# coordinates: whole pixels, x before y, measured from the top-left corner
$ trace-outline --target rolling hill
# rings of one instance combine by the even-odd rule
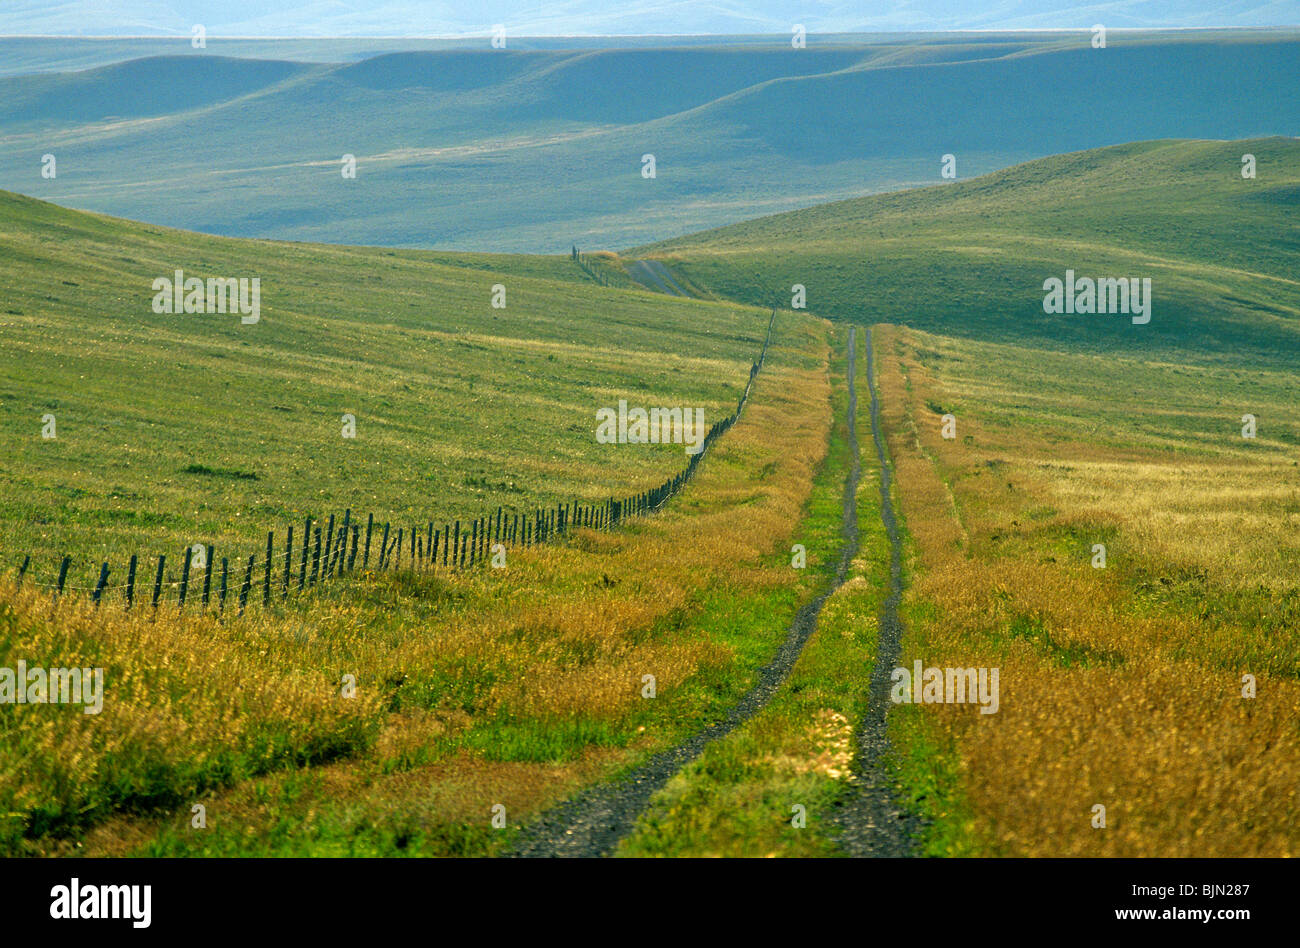
[[[1256,140],[1144,142],[1051,157],[968,181],[829,204],[635,249],[628,254],[659,256],[692,281],[725,298],[788,305],[792,284],[806,285],[808,309],[820,315],[868,323],[889,321],[951,336],[1147,356],[1176,350],[1183,358],[1248,358],[1265,363],[1292,363],[1300,346],[1300,219],[1300,140],[1273,138]],[[1045,280],[1065,277],[1067,269],[1092,278],[1151,278],[1153,302],[1150,323],[1136,325],[1127,317],[1045,313]],[[1257,178],[1242,178],[1243,154],[1255,155]]]
[[[410,521],[467,517],[504,504],[507,514],[584,495],[595,500],[647,489],[685,466],[682,445],[603,445],[594,440],[597,408],[630,404],[698,406],[712,423],[733,411],[768,327],[768,311],[601,287],[567,258],[521,258],[241,241],[186,233],[68,210],[0,192],[0,430],[4,431],[5,550],[30,553],[44,566],[64,551],[92,556],[171,550],[201,535],[222,546],[245,545],[278,524],[349,507]],[[259,321],[245,325],[241,313],[158,313],[153,282],[179,270],[188,278],[260,279]],[[54,439],[41,437],[45,415],[55,416]],[[355,416],[355,438],[344,438],[345,414]],[[497,285],[504,287],[504,307],[491,305]]]
[[[1275,91],[1300,86],[1300,44],[1292,33],[1116,35],[1105,50],[1091,49],[1083,35],[990,35],[785,46],[387,52],[360,61],[292,63],[222,58],[219,50],[102,66],[84,73],[25,75],[0,80],[0,186],[72,207],[224,235],[414,247],[555,253],[646,243],[774,212],[890,189],[939,182],[942,155],[953,154],[961,181],[1032,158],[1136,140],[1292,134],[1300,106]],[[42,178],[42,155],[56,155],[58,178]],[[356,178],[341,175],[344,154],[357,157]],[[645,154],[655,155],[655,178],[642,177]]]

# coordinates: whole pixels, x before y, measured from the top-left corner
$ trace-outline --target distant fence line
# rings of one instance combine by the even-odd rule
[[[295,544],[295,525],[286,528],[282,549],[277,549],[275,530],[267,533],[264,558],[259,562],[257,553],[231,560],[223,556],[218,565],[212,545],[193,543],[181,555],[180,580],[166,581],[167,555],[144,564],[133,553],[126,568],[125,582],[110,584],[111,564],[104,560],[93,586],[68,584],[72,557],[63,555],[55,579],[41,581],[30,575],[31,555],[25,556],[16,575],[20,586],[29,579],[58,597],[70,592],[88,592],[97,607],[115,592],[129,609],[175,602],[179,609],[194,604],[223,616],[228,607],[242,616],[251,601],[266,607],[329,580],[355,573],[359,557],[361,570],[458,570],[480,567],[510,549],[525,549],[559,540],[575,527],[609,532],[628,520],[659,510],[689,483],[713,442],[738,420],[748,400],[754,380],[764,364],[777,314],[773,308],[763,345],[734,412],[711,426],[697,452],[682,471],[650,490],[597,504],[566,503],[524,514],[506,514],[503,506],[469,521],[455,520],[436,530],[433,521],[399,528],[368,513],[363,527],[348,508],[338,521],[332,513],[324,524],[307,516]]]
[[[615,268],[606,264],[598,258],[591,257],[581,252],[573,245],[570,258],[590,277],[596,282],[604,286],[614,286],[622,288],[639,286],[633,280],[623,274]]]

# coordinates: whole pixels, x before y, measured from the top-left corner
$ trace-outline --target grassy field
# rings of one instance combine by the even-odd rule
[[[0,431],[3,437],[0,561],[7,570],[31,553],[34,573],[47,580],[64,552],[74,556],[73,585],[86,585],[105,558],[119,577],[130,554],[172,554],[195,542],[211,543],[219,553],[253,552],[268,530],[350,509],[404,525],[478,516],[503,504],[507,516],[557,502],[597,503],[656,485],[688,461],[682,445],[603,445],[594,440],[598,407],[696,406],[711,424],[733,411],[767,328],[769,312],[598,287],[569,259],[461,255],[232,241],[76,213],[0,193],[0,334]],[[261,322],[243,326],[239,315],[154,314],[152,281],[177,269],[194,276],[261,278]],[[41,437],[46,414],[55,416],[55,439]],[[356,438],[344,438],[344,413],[355,416]],[[505,308],[490,305],[496,284],[505,286]]]
[[[1296,563],[1300,553],[1295,420],[1300,406],[1289,371],[1244,371],[1043,352],[1022,347],[895,331],[879,342],[890,441],[915,554],[902,662],[1001,668],[1001,711],[985,719],[953,705],[908,706],[894,720],[903,779],[935,809],[927,844],[934,853],[982,852],[1007,855],[1282,856],[1300,852],[1294,821],[1300,775],[1300,644],[1297,635]],[[1270,419],[1255,440],[1241,437],[1242,412]],[[958,415],[958,439],[942,439],[938,408]],[[1092,807],[1106,806],[1107,828],[1091,827]],[[1095,544],[1105,546],[1105,567],[1097,567]]]
[[[6,707],[0,722],[0,847],[5,853],[486,854],[505,846],[523,820],[584,782],[610,775],[721,715],[749,686],[807,591],[787,563],[830,428],[826,324],[786,311],[742,419],[713,447],[691,486],[662,513],[610,534],[576,530],[562,545],[512,552],[506,569],[443,575],[407,571],[363,576],[243,617],[102,608],[1,579],[0,646],[4,666],[104,668],[104,710],[86,715],[79,706]],[[178,550],[197,535],[222,548],[253,547],[268,525],[347,505],[425,521],[499,503],[515,508],[649,487],[686,464],[682,446],[597,445],[593,411],[624,397],[635,404],[696,404],[716,419],[733,409],[768,325],[767,311],[592,285],[568,259],[520,259],[237,242],[97,218],[6,195],[1,236],[6,254],[4,324],[5,550],[43,552],[38,579],[65,549],[81,564],[154,548]],[[171,316],[151,312],[151,279],[172,270],[263,279],[262,320],[246,327],[235,314]],[[209,831],[188,829],[193,804],[209,807]],[[357,439],[340,437],[342,411],[357,415]],[[494,803],[508,807],[507,831],[490,828]],[[507,307],[489,306],[493,283],[507,285]],[[57,438],[41,439],[43,413],[56,414]],[[657,698],[642,699],[643,675],[656,676]],[[828,554],[809,542],[814,571]]]
[[[716,444],[688,490],[664,512],[611,535],[577,531],[566,544],[515,553],[507,570],[436,576],[396,573],[328,588],[320,597],[220,624],[210,617],[121,613],[7,588],[1,648],[8,661],[105,667],[107,700],[100,716],[49,705],[49,715],[5,713],[3,750],[4,849],[11,853],[324,854],[484,854],[506,845],[522,820],[586,780],[608,775],[696,730],[734,703],[780,640],[805,591],[787,559],[830,428],[826,329],[811,320],[786,317],[743,419]],[[206,805],[212,824],[202,834],[188,827],[193,803]],[[493,832],[491,807],[507,807],[509,829]],[[830,553],[814,541],[807,544],[814,572]],[[341,697],[346,674],[356,675],[357,697]],[[658,681],[654,700],[641,696],[647,673]]]
[[[888,543],[880,516],[879,474],[866,421],[866,358],[859,352],[856,383],[860,401],[859,436],[869,439],[860,447],[863,470],[857,495],[861,544],[845,584],[826,601],[815,632],[780,692],[758,716],[709,748],[669,783],[618,852],[625,856],[772,856],[787,857],[840,855],[835,817],[853,788],[854,725],[865,711],[877,646],[876,632],[881,601],[888,582]],[[831,371],[836,415],[827,459],[814,482],[813,500],[801,538],[816,537],[816,548],[834,549],[840,538],[844,478],[851,462],[846,430],[847,386],[844,381],[844,329],[839,327]],[[823,588],[830,580],[836,563],[827,561],[809,573]],[[794,826],[794,806],[803,806],[806,825]]]
[[[804,282],[811,312],[891,327],[876,331],[885,425],[910,544],[902,666],[1000,667],[1001,709],[987,717],[959,705],[898,705],[891,710],[895,777],[926,826],[920,849],[934,855],[1295,856],[1300,844],[1290,816],[1300,784],[1300,650],[1296,568],[1300,560],[1300,405],[1293,382],[1300,313],[1297,142],[1273,139],[1238,142],[1155,142],[1051,158],[970,182],[830,205],[643,249],[716,295],[758,301]],[[1153,277],[1152,323],[1135,327],[1124,317],[1044,315],[1042,281],[1070,269],[1089,274]],[[694,777],[710,799],[735,776],[726,766]],[[694,829],[681,834],[709,849],[728,837]],[[1261,176],[1241,179],[1243,153],[1256,154]],[[943,415],[956,417],[955,438],[942,437]],[[1106,807],[1106,828],[1091,825],[1097,805]],[[1248,413],[1257,419],[1256,437],[1241,434]]]
[[[1043,159],[973,180],[825,205],[630,251],[630,255],[659,257],[719,297],[789,306],[792,284],[805,285],[809,311],[831,318],[902,324],[952,336],[1035,345],[1042,348],[1151,355],[1174,352],[1187,359],[1292,365],[1300,346],[1300,281],[1295,277],[1300,235],[1295,209],[1300,198],[1300,140],[1276,138],[1227,142],[1193,141],[1145,142]],[[1044,280],[1064,278],[1067,268],[1082,276],[1152,279],[1152,320],[1140,327],[1121,317],[1044,314]],[[1242,154],[1255,154],[1258,176],[1251,181],[1241,177]]]
[[[602,498],[657,483],[686,461],[680,446],[631,451],[594,442],[594,409],[618,402],[701,405],[715,419],[733,408],[767,327],[767,305],[802,281],[811,314],[779,312],[772,349],[744,414],[665,511],[608,534],[580,530],[556,545],[512,553],[506,571],[364,575],[243,618],[125,613],[6,584],[0,595],[0,664],[104,666],[105,709],[6,707],[0,718],[0,849],[9,854],[220,855],[485,855],[504,851],[530,817],[591,781],[611,778],[723,716],[750,687],[802,604],[824,586],[838,543],[838,507],[847,457],[843,342],[847,320],[872,323],[884,429],[907,545],[902,664],[1000,669],[999,712],[939,703],[891,707],[891,777],[924,826],[917,847],[929,855],[1278,856],[1300,852],[1293,819],[1300,779],[1300,399],[1293,386],[1299,322],[1296,142],[1270,138],[1245,142],[1152,142],[1057,157],[970,182],[827,206],[600,260],[616,273],[641,254],[661,258],[708,302],[594,285],[571,260],[260,243],[168,232],[0,195],[5,347],[0,357],[6,566],[27,550],[76,553],[79,563],[201,541],[253,547],[269,526],[344,507],[424,523],[480,508]],[[767,707],[670,780],[620,849],[622,855],[836,855],[835,812],[851,794],[852,732],[864,708],[888,563],[860,374],[860,555],[786,684]],[[149,282],[179,266],[196,274],[263,277],[263,320],[152,314]],[[1065,271],[1154,278],[1153,321],[1043,314],[1042,281]],[[1257,155],[1260,178],[1240,179],[1243,152]],[[790,568],[794,542],[808,545],[809,569]],[[357,439],[340,438],[341,413],[357,415]],[[58,439],[40,438],[43,413],[58,416]],[[489,306],[494,283],[507,285],[507,308]],[[208,828],[191,828],[193,805],[207,807]],[[791,826],[793,805],[807,807],[807,827]]]

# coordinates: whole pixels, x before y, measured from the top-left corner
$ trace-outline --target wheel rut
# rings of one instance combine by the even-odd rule
[[[855,794],[835,820],[840,829],[839,844],[853,857],[898,857],[912,855],[912,842],[919,827],[917,819],[897,804],[884,764],[890,745],[887,728],[891,675],[900,655],[902,627],[898,611],[902,593],[901,540],[891,496],[892,472],[886,455],[879,417],[880,406],[875,380],[871,329],[867,330],[866,346],[871,428],[880,471],[881,515],[890,547],[890,587],[879,617],[877,654],[871,681],[868,709],[858,727],[854,772]]]
[[[617,781],[591,787],[538,816],[507,855],[518,857],[597,857],[611,855],[644,811],[652,798],[680,769],[698,757],[710,743],[724,737],[765,707],[789,674],[815,628],[825,601],[844,583],[859,546],[856,498],[861,469],[856,430],[857,395],[855,386],[856,328],[849,329],[847,368],[849,397],[847,425],[852,464],[845,481],[842,509],[840,556],[832,582],[822,593],[799,609],[774,659],[760,670],[757,683],[722,719],[670,749],[657,753]]]

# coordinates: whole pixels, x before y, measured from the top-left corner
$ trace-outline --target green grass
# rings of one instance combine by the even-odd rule
[[[880,517],[879,478],[870,441],[864,356],[858,360],[859,419],[858,432],[863,467],[857,499],[861,545],[845,586],[826,602],[813,635],[785,683],[764,710],[726,737],[708,746],[700,758],[683,769],[655,798],[634,832],[620,847],[620,856],[770,855],[791,856],[839,855],[834,821],[838,808],[853,791],[846,752],[856,753],[855,725],[865,711],[877,646],[876,629],[888,573],[888,543]],[[838,556],[844,479],[851,461],[846,428],[847,393],[842,331],[832,367],[836,418],[828,455],[817,475],[799,541],[818,554],[801,583],[807,597],[830,582]],[[794,805],[805,807],[806,826],[797,829],[792,822]]]
[[[714,421],[734,408],[766,329],[766,314],[736,306],[669,299],[661,294],[597,287],[569,259],[465,256],[226,240],[86,215],[0,192],[0,295],[5,300],[0,318],[0,429],[4,434],[1,564],[10,568],[28,552],[45,579],[63,552],[74,553],[76,585],[105,557],[120,571],[127,554],[173,553],[196,541],[251,553],[263,531],[350,509],[404,526],[478,516],[503,504],[507,515],[559,502],[599,502],[656,484],[686,464],[681,446],[596,444],[595,409],[619,404],[698,406]],[[257,325],[241,325],[238,315],[154,315],[151,281],[180,267],[189,275],[261,277],[262,315]],[[504,310],[490,307],[491,287],[500,281],[508,288]],[[343,438],[343,414],[356,416],[356,439]],[[40,436],[47,412],[56,418],[56,439]]]
[[[808,310],[820,315],[864,323],[889,322],[970,340],[1005,342],[1044,349],[1162,358],[1174,353],[1234,371],[1246,355],[1253,367],[1291,365],[1300,349],[1300,283],[1296,279],[1300,240],[1294,209],[1300,192],[1300,141],[1272,138],[1227,142],[1183,141],[1144,142],[1051,157],[975,179],[922,189],[829,204],[639,248],[631,254],[662,256],[684,275],[721,297],[762,304],[775,298],[789,301],[792,284],[806,285]],[[1082,276],[1151,277],[1154,300],[1150,324],[1138,327],[1122,316],[1047,315],[1043,311],[1044,279],[1063,276],[1068,268]],[[1259,177],[1244,181],[1240,174],[1243,153],[1256,154]]]

